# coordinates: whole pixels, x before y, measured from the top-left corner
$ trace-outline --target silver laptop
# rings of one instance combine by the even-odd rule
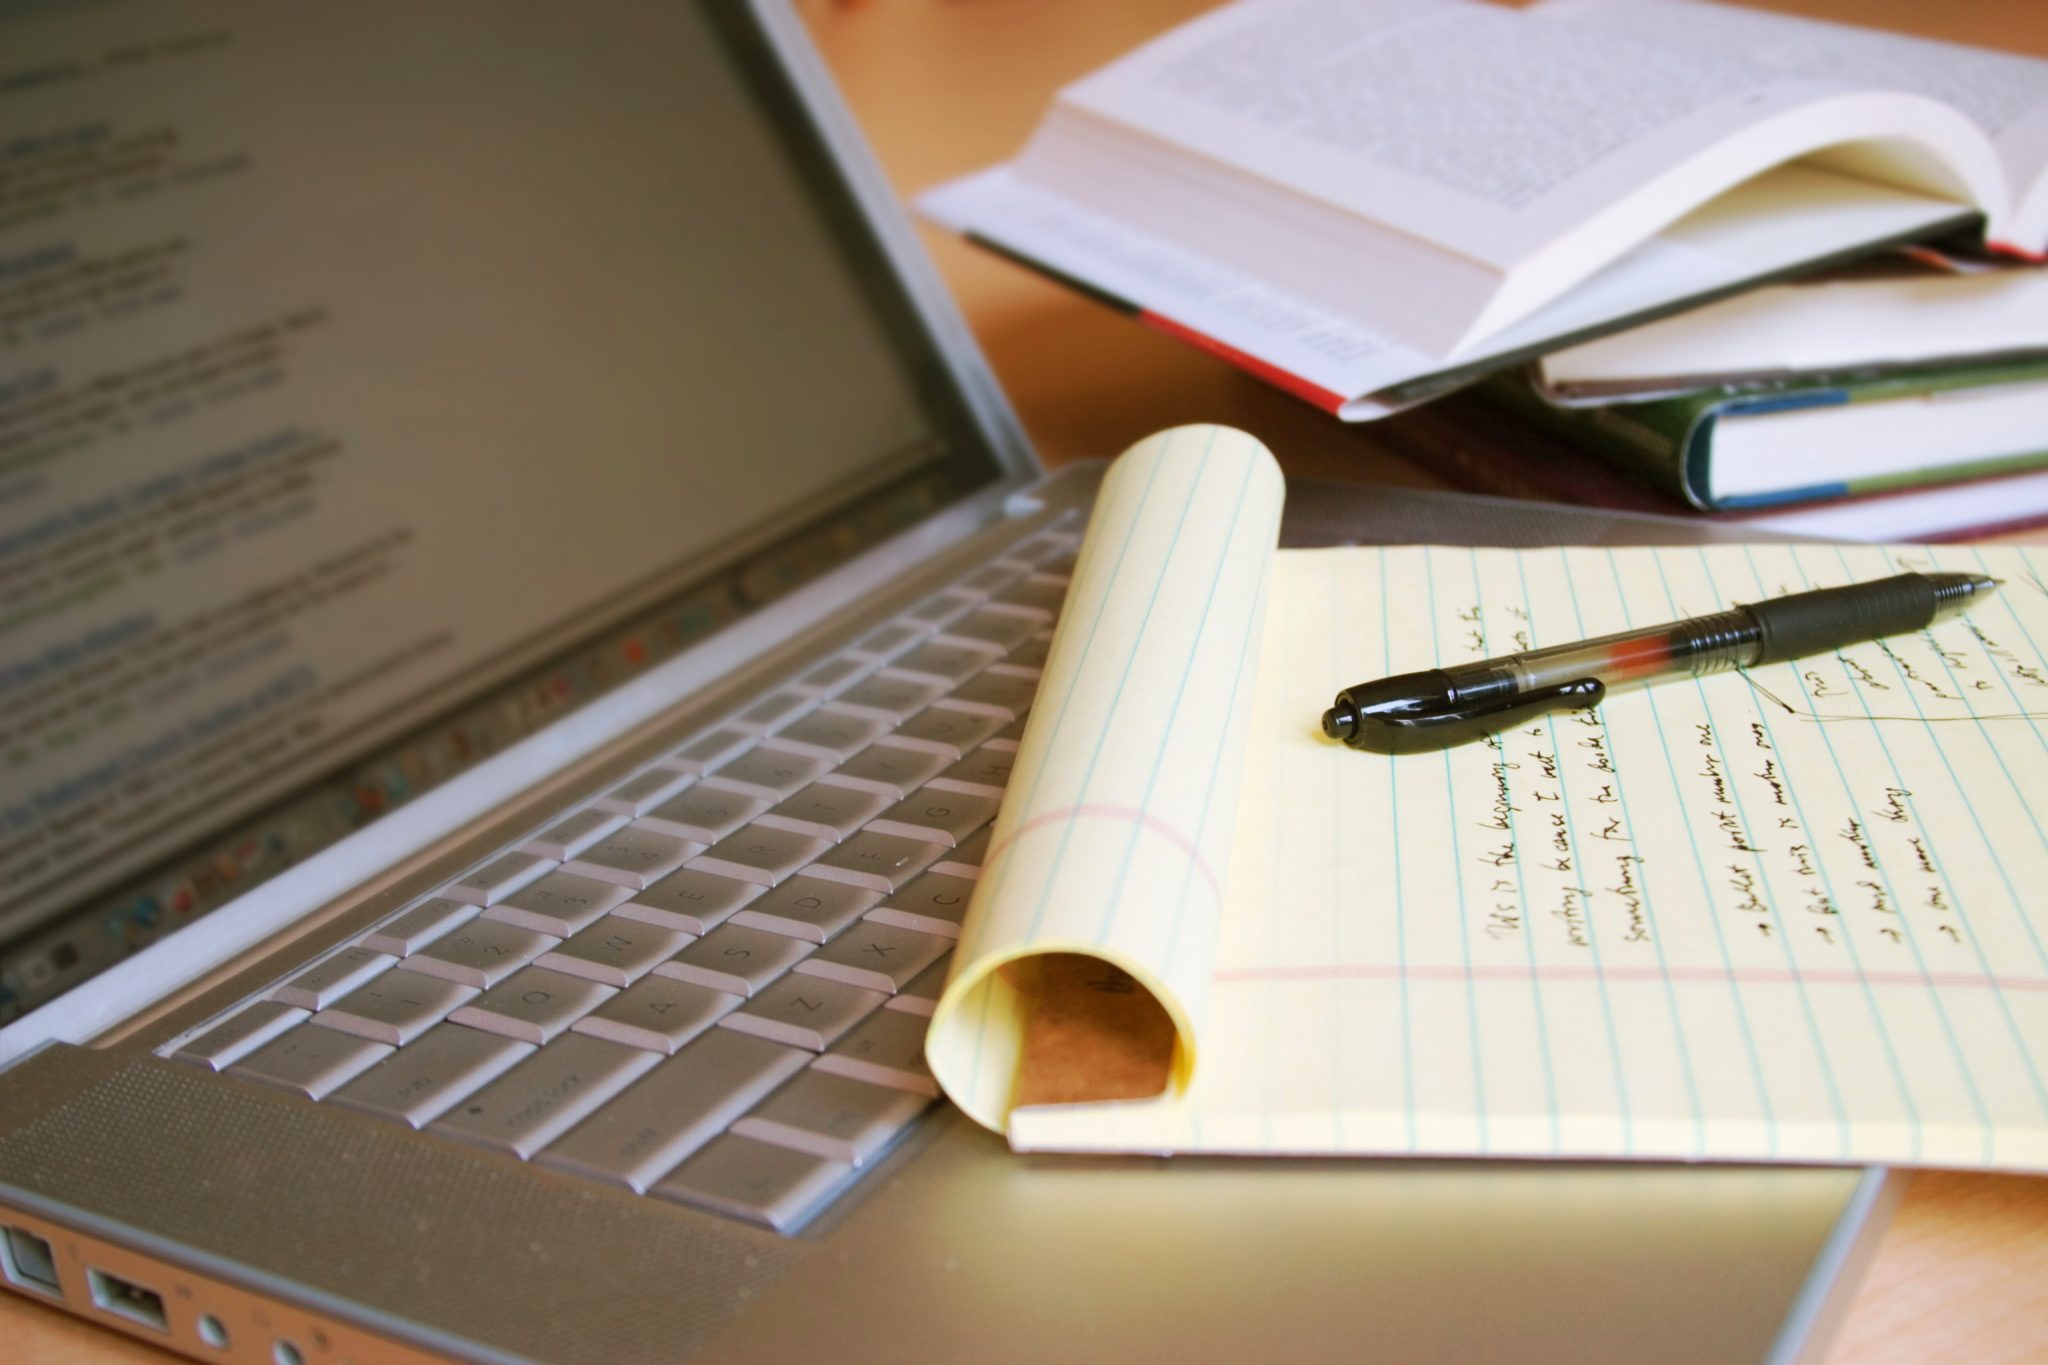
[[[1018,1158],[943,1106],[921,1061],[921,1035],[978,872],[1084,522],[1095,470],[1044,478],[788,12],[764,1],[299,5],[0,1],[0,1020],[0,1276],[14,1293],[202,1360],[1231,1359],[1791,1360],[1820,1342],[1890,1193],[1878,1172]],[[1427,501],[1328,490],[1296,499],[1319,537],[1454,533]]]

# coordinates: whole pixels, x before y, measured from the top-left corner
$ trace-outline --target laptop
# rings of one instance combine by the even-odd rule
[[[310,6],[0,2],[0,763],[0,1271],[18,1324],[43,1305],[200,1360],[1247,1359],[1791,1360],[1817,1350],[1893,1193],[1882,1172],[1533,1164],[1024,1159],[946,1107],[921,1066],[921,1036],[1029,707],[1099,468],[1043,474],[788,10],[764,0]],[[1294,538],[1456,534],[1426,496],[1302,489]],[[1565,517],[1537,535],[1612,537]]]

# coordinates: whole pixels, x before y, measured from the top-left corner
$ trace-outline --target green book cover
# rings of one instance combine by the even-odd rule
[[[1958,430],[1958,448],[1899,467],[1881,447],[1884,435],[1862,437],[1863,448],[1833,453],[1824,472],[1811,471],[1795,456],[1767,473],[1768,487],[1716,496],[1716,440],[1730,423],[1765,423],[1780,415],[1800,415],[1886,403],[1911,404],[1913,416],[1943,418],[1941,408],[1926,406],[1937,395],[1985,396],[2008,387],[2020,400],[2036,393],[2048,413],[2048,358],[2017,362],[1933,367],[1880,375],[1814,375],[1798,385],[1749,390],[1721,388],[1641,402],[1562,408],[1542,400],[1523,374],[1503,375],[1480,386],[1483,397],[1702,509],[1714,511],[1836,498],[1890,489],[1988,476],[2048,464],[2048,422],[2014,420],[2011,430],[1992,435]],[[1808,420],[1801,428],[1825,429]]]

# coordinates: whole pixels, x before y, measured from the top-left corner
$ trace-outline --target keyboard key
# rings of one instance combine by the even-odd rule
[[[611,987],[534,965],[521,970],[450,1014],[450,1021],[527,1042],[543,1045],[566,1031],[577,1020],[617,993]]]
[[[394,1051],[391,1047],[330,1029],[302,1026],[291,1029],[229,1067],[228,1073],[297,1091],[316,1101]]]
[[[925,787],[885,811],[868,825],[869,830],[882,834],[894,834],[953,847],[995,818],[999,803],[996,797]]]
[[[637,817],[690,786],[697,780],[694,775],[668,768],[653,768],[635,775],[596,799],[592,804],[597,810],[624,817]]]
[[[949,708],[977,711],[984,714],[996,715],[1007,722],[1028,712],[1038,687],[1037,675],[1004,672],[1005,666],[999,665],[962,684],[938,703]]]
[[[983,746],[972,752],[927,784],[927,789],[951,790],[978,794],[999,799],[1004,795],[1015,764],[1015,752]]]
[[[811,669],[790,685],[790,689],[820,698],[830,698],[866,675],[875,665],[868,661],[850,656],[837,656]]]
[[[681,868],[688,859],[703,851],[705,845],[632,824],[589,846],[575,859],[563,865],[564,870],[638,891]]]
[[[950,594],[976,600],[985,599],[1006,589],[1020,577],[1021,569],[1000,563],[994,563],[982,567],[965,576],[945,590]]]
[[[960,642],[985,646],[1006,654],[1039,632],[1043,623],[1031,617],[982,609],[974,611],[944,627],[934,638],[940,642]]]
[[[895,725],[927,706],[949,689],[943,682],[884,669],[851,687],[835,700],[834,708],[844,708]]]
[[[585,808],[567,816],[521,845],[525,851],[560,860],[570,859],[592,843],[624,825],[627,817],[595,808]]]
[[[732,788],[772,801],[778,801],[812,781],[828,767],[828,760],[809,753],[802,753],[771,746],[763,746],[747,753],[720,770],[707,784],[714,786]]]
[[[693,788],[655,808],[638,822],[640,827],[710,845],[730,834],[769,806],[769,800],[735,790],[706,784]]]
[[[553,860],[524,852],[504,853],[445,889],[444,896],[482,907],[488,906],[553,869],[556,864]]]
[[[933,864],[931,871],[972,880],[980,877],[991,841],[993,829],[991,825],[980,830]]]
[[[899,621],[879,627],[849,647],[849,653],[880,663],[888,660],[905,651],[930,631]]]
[[[778,747],[810,753],[829,762],[836,762],[856,753],[888,730],[888,723],[869,715],[842,710],[834,706],[826,706],[789,726],[776,736]]]
[[[630,888],[567,871],[556,871],[545,876],[482,913],[485,919],[519,926],[564,938],[591,924],[632,895]]]
[[[402,967],[384,973],[312,1017],[315,1023],[377,1042],[397,1046],[407,1045],[477,994],[477,989]]]
[[[1006,749],[1014,753],[1019,748],[1026,724],[1025,718],[1019,717],[1008,724],[987,742],[984,747],[992,749]]]
[[[615,911],[620,917],[699,936],[729,917],[765,891],[760,885],[688,867],[637,893]]]
[[[908,1013],[928,1021],[935,1015],[936,1005],[946,983],[950,967],[950,953],[935,962],[888,1001],[885,1010]]]
[[[812,783],[757,818],[759,824],[836,841],[849,836],[890,804],[890,796],[873,790],[821,781]]]
[[[1039,566],[1040,572],[1064,581],[1070,580],[1077,565],[1078,555],[1078,542],[1074,542],[1065,550],[1047,559]]]
[[[257,1001],[186,1043],[173,1055],[176,1059],[208,1067],[213,1070],[222,1070],[309,1017],[307,1010],[270,1001]]]
[[[728,726],[758,734],[768,734],[780,729],[815,707],[818,703],[814,695],[787,688],[757,702],[727,722]]]
[[[419,1128],[454,1104],[536,1051],[531,1044],[445,1023],[432,1028],[414,1042],[369,1068],[329,1097],[335,1102]]]
[[[690,981],[737,996],[750,996],[779,977],[812,951],[811,945],[793,937],[742,924],[727,924],[684,948],[654,969],[661,975],[681,981]]]
[[[477,907],[444,897],[436,897],[406,909],[364,936],[359,942],[363,947],[400,957],[408,956],[479,913]]]
[[[883,833],[865,831],[827,850],[805,870],[811,875],[885,892],[898,890],[939,858],[945,851],[944,845]]]
[[[957,761],[962,754],[994,735],[1005,723],[997,717],[966,711],[932,706],[912,717],[889,735],[891,743],[926,748],[941,755],[949,762]]]
[[[830,980],[792,973],[776,982],[719,1021],[719,1025],[816,1052],[824,1050],[888,998],[884,993]]]
[[[1001,657],[1000,651],[963,642],[925,641],[896,659],[890,667],[894,671],[911,674],[950,686],[971,677]]]
[[[693,935],[609,914],[535,961],[537,967],[558,971],[616,988],[624,988],[693,942]]]
[[[1042,572],[1046,564],[1056,562],[1071,553],[1076,543],[1075,537],[1057,531],[1046,531],[1012,548],[999,562],[1016,564],[1027,569],[1036,568]]]
[[[891,994],[904,987],[921,972],[952,949],[953,939],[875,921],[872,917],[849,929],[796,967],[794,971]]]
[[[709,772],[743,752],[756,741],[753,735],[737,728],[722,727],[706,733],[687,743],[663,760],[661,766],[699,775]]]
[[[805,1071],[762,1103],[755,1111],[732,1125],[732,1133],[859,1166],[879,1155],[930,1103],[926,1096],[855,1080],[814,1068]]]
[[[976,884],[974,880],[934,871],[919,876],[900,890],[886,895],[879,906],[868,912],[867,918],[872,921],[956,940]]]
[[[527,1158],[585,1117],[661,1060],[658,1054],[574,1032],[532,1055],[430,1124],[431,1131]]]
[[[876,1011],[813,1063],[817,1070],[934,1099],[940,1092],[925,1060],[925,1040],[930,1027],[927,1019],[905,1012],[884,1009]]]
[[[849,1163],[830,1161],[811,1154],[728,1134],[720,1136],[651,1190],[658,1196],[760,1224],[780,1233],[790,1233],[855,1177],[855,1168]]]
[[[951,760],[945,751],[936,751],[929,746],[907,747],[886,739],[877,742],[844,762],[830,775],[834,782],[862,786],[898,799],[919,787],[946,767]]]
[[[593,1116],[540,1153],[542,1163],[643,1192],[676,1165],[699,1149],[809,1061],[808,1053],[742,1034],[717,1029],[671,1058],[662,1061]]]
[[[897,618],[904,625],[927,632],[954,620],[971,609],[972,602],[943,593],[926,599]]]
[[[984,608],[996,611],[1008,610],[1038,618],[1042,624],[1049,623],[1061,611],[1068,585],[1061,579],[1040,574],[1032,574],[1017,581],[993,598]]]
[[[480,919],[447,934],[407,960],[408,968],[464,985],[482,988],[497,984],[538,955],[557,946],[557,938],[516,926]]]
[[[763,886],[774,886],[833,846],[829,840],[756,824],[748,826],[716,844],[691,862],[692,868],[753,882]]]
[[[715,1024],[717,1020],[739,1006],[743,997],[702,984],[663,976],[658,969],[577,1022],[572,1031],[667,1055],[674,1053]]]
[[[322,1009],[394,965],[397,960],[394,956],[362,947],[350,946],[316,963],[270,993],[270,998],[283,1004],[310,1010]]]
[[[1043,631],[1029,639],[1012,651],[1007,660],[1011,665],[1038,670],[1042,670],[1049,656],[1049,651],[1053,636],[1050,631]]]
[[[734,916],[733,921],[820,945],[857,920],[879,900],[882,893],[867,888],[799,874],[761,897]]]

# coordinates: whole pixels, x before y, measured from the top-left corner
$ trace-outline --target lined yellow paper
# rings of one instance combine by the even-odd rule
[[[1765,546],[1508,552],[1459,548],[1272,551],[1279,478],[1256,442],[1191,427],[1153,439],[1111,470],[928,1052],[947,1092],[1021,1148],[1873,1161],[2048,1171],[2048,577],[2031,549]],[[1930,567],[1988,572],[2007,580],[1999,594],[1934,629],[1788,664],[1635,690],[1458,751],[1394,758],[1349,751],[1321,739],[1316,720],[1341,684],[1657,623],[1786,592]],[[1013,1109],[1006,1102],[1027,1006],[992,964],[1045,950],[1099,952],[1160,994],[1183,1040],[1181,1082],[1157,1100]],[[1252,513],[1265,529],[1257,556],[1242,548]]]

